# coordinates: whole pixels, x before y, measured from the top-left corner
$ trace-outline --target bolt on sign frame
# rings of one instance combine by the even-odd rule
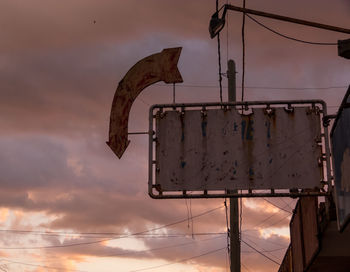
[[[149,140],[149,195],[153,198],[211,198],[234,197],[275,197],[288,196],[293,197],[329,194],[330,156],[327,126],[323,127],[322,118],[327,115],[326,103],[321,100],[292,100],[290,101],[267,101],[245,102],[174,104],[165,104],[153,105],[150,109]]]

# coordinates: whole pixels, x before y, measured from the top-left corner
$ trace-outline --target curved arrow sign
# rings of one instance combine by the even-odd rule
[[[150,85],[163,80],[166,83],[176,83],[183,82],[181,75],[177,67],[178,60],[181,52],[181,47],[177,48],[168,48],[159,53],[151,55],[137,62],[127,73],[119,83],[113,99],[110,118],[109,137],[107,144],[120,159],[129,144],[128,135],[128,119],[132,104],[141,91]]]

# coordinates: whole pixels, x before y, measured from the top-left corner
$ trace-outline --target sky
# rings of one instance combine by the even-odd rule
[[[148,138],[144,135],[129,135],[131,142],[120,161],[105,143],[108,139],[109,116],[113,97],[119,81],[136,62],[165,48],[183,47],[178,66],[185,82],[176,86],[176,102],[219,102],[217,39],[210,39],[208,25],[215,8],[215,0],[138,0],[98,0],[50,1],[1,0],[0,13],[0,271],[156,271],[229,272],[229,262],[227,254],[226,217],[224,199],[180,200],[153,200],[147,194],[148,162]],[[245,100],[322,99],[326,101],[329,113],[335,113],[349,85],[350,61],[339,57],[335,45],[326,46],[303,44],[285,39],[266,30],[247,18],[245,26]],[[290,198],[242,199],[242,271],[277,271],[289,242],[289,220],[296,201]],[[350,0],[312,0],[306,1],[246,0],[246,7],[346,28],[350,26]],[[223,73],[228,59],[234,59],[237,67],[237,96],[241,98],[242,56],[242,42],[241,38],[242,14],[229,11],[226,25],[221,34],[221,57]],[[145,131],[148,127],[148,109],[153,104],[172,102],[172,87],[160,82],[145,89],[132,105],[129,121],[129,131]],[[255,17],[264,24],[286,35],[313,42],[336,43],[338,39],[347,39],[349,35]],[[227,101],[227,78],[223,78],[223,97]],[[242,1],[228,1],[241,7]],[[269,259],[256,252],[253,248],[266,255]],[[219,1],[220,6],[227,1]]]

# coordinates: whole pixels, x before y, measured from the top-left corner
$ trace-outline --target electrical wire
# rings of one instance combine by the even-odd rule
[[[274,226],[283,221],[287,218],[290,217],[290,214],[285,215],[283,218],[282,218],[275,222],[271,224],[267,227],[263,227],[266,229],[267,228],[272,228],[270,227]]]
[[[240,206],[239,219],[239,240],[241,241],[242,228],[243,216],[243,207],[242,198],[240,198],[239,201]],[[241,191],[242,193],[242,190]]]
[[[245,267],[245,270],[249,271],[248,272],[252,271],[245,265],[244,264],[242,261],[241,264],[243,267],[244,269]]]
[[[246,14],[247,13],[243,12],[242,25],[241,36],[242,34],[242,87],[241,100],[243,103],[244,99],[244,94],[245,88],[244,90],[245,80],[245,18]],[[243,0],[243,9],[245,9],[246,3],[246,2],[247,1]]]
[[[226,63],[228,63],[229,57],[229,14],[227,14],[226,17]],[[226,0],[226,5],[230,4],[229,3],[229,2],[230,1]]]
[[[176,94],[175,83],[173,83],[173,104],[175,104],[176,98]]]
[[[266,239],[263,241],[271,244],[277,245],[281,247],[286,247],[286,245],[284,244],[279,243],[272,241],[268,240],[270,239]],[[244,233],[244,236],[250,237],[254,239],[259,239],[259,236],[254,235],[250,235],[246,233]]]
[[[216,237],[200,240],[191,240],[191,242],[183,243],[179,244],[171,245],[155,248],[148,249],[139,251],[127,252],[122,253],[112,254],[101,256],[102,257],[111,257],[115,256],[132,255],[140,254],[150,252],[166,249],[175,248],[190,245],[196,244],[200,242],[204,242],[213,240],[221,238],[225,238],[221,235]]]
[[[280,258],[271,253],[274,251],[260,250],[262,252],[270,254],[271,258],[272,258],[279,261],[280,262],[282,261],[278,259]],[[248,238],[246,238],[246,242],[248,241],[252,244],[250,245],[255,245],[256,249],[259,245],[255,242],[255,239],[254,241]]]
[[[9,232],[17,234],[28,235],[35,235],[52,236],[56,236],[60,237],[64,235],[65,236],[70,236],[74,237],[78,236],[80,237],[97,238],[99,238],[94,235],[103,235],[104,238],[112,236],[123,236],[123,238],[126,234],[125,233],[107,232],[77,232],[77,233],[58,231],[44,231],[28,230],[6,229],[0,229],[0,232]],[[140,235],[137,234],[133,235],[137,238],[147,238],[178,237],[188,236],[188,234],[179,233],[161,234],[149,234],[145,233]],[[221,234],[224,232],[213,232],[207,233],[203,232],[205,233],[194,233],[194,234],[199,236],[204,235],[212,235]]]
[[[27,266],[38,267],[47,269],[58,270],[68,271],[83,272],[87,272],[82,270],[77,270],[65,268],[59,267],[53,267],[49,266],[41,265],[34,264],[11,260],[2,258],[0,261],[5,261],[11,264],[18,264]]]
[[[221,60],[221,56],[220,39],[220,33],[217,34],[217,38],[218,56],[218,60],[219,78],[219,84],[220,96],[220,100],[221,104],[223,102],[222,93],[222,77]],[[216,12],[220,11],[218,9],[219,3],[218,5],[218,0],[216,0]]]
[[[222,93],[222,76],[221,59],[221,55],[220,50],[221,52],[220,45],[220,33],[217,34],[218,51],[218,58],[219,74],[219,84],[220,96],[220,100],[221,104],[223,102]]]
[[[194,239],[194,226],[192,212],[192,203],[191,198],[189,199],[190,205],[190,211],[191,225],[191,231],[192,239]]]
[[[227,254],[229,261],[230,267],[231,265],[231,258],[229,257],[230,255],[230,232],[228,220],[228,212],[227,201],[226,197],[224,201],[225,211],[226,224],[227,234]]]
[[[263,198],[264,200],[273,206],[277,208],[290,214],[292,214],[292,212],[280,207],[272,202],[265,198]]]
[[[271,90],[320,90],[339,89],[345,89],[349,87],[347,86],[339,86],[319,87],[286,87],[266,86],[245,86],[246,89],[252,89]],[[177,87],[184,88],[215,88],[218,86],[214,85],[205,85],[185,84],[180,84],[182,85],[177,84]],[[155,84],[155,85],[164,87],[169,85],[163,84]],[[242,86],[238,86],[235,88],[242,88]],[[226,88],[229,86],[224,86],[222,87]],[[146,104],[149,105],[151,104]]]
[[[274,252],[278,251],[285,250],[289,247],[287,246],[285,247],[283,247],[271,250],[261,250],[261,252],[267,253]],[[241,251],[241,253],[255,253],[255,251]]]
[[[263,253],[263,252],[260,251],[254,247],[250,245],[250,244],[243,240],[240,241],[242,242],[249,247],[255,251],[259,254],[263,256],[272,262],[280,266],[281,264],[271,258]]]
[[[279,214],[279,211],[277,211],[271,215],[267,217],[259,223],[254,226],[257,227],[258,227],[262,225],[267,221],[276,215]],[[268,228],[267,226],[263,228]],[[286,204],[286,206],[284,208],[288,206]],[[288,213],[287,218],[289,215]]]
[[[260,22],[258,20],[247,14],[246,16],[259,25],[264,28],[274,33],[275,34],[290,40],[307,44],[316,45],[324,45],[328,46],[331,45],[333,46],[338,44],[336,43],[330,43],[316,42],[312,42],[299,39],[288,36],[284,34],[278,32],[274,30]]]
[[[187,218],[175,222],[164,225],[150,229],[122,236],[103,239],[98,240],[96,241],[84,242],[67,244],[57,245],[48,246],[26,247],[0,247],[1,250],[8,250],[12,249],[16,250],[25,249],[44,249],[61,248],[77,246],[96,244],[99,243],[109,241],[125,238],[128,238],[133,236],[147,233],[153,231],[169,227],[170,226],[176,225],[187,221]],[[206,211],[197,215],[193,216],[192,219],[200,217],[215,211],[219,209],[223,208],[223,206],[220,206]]]
[[[165,264],[151,267],[136,270],[128,271],[131,272],[136,272],[143,271],[160,268],[162,267],[169,266],[175,264],[187,262],[187,261],[202,257],[203,256],[204,256],[218,252],[227,248],[225,247],[206,252],[199,255],[195,256],[185,259],[180,260],[175,262]]]

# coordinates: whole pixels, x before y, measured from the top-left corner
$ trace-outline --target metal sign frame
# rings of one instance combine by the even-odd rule
[[[213,198],[236,197],[292,197],[329,195],[330,190],[328,190],[330,173],[330,154],[328,134],[328,128],[322,124],[323,117],[327,115],[326,103],[322,100],[280,100],[278,101],[261,101],[239,102],[215,103],[200,103],[166,104],[157,104],[150,107],[149,114],[149,171],[148,192],[151,197],[157,199],[195,198]],[[320,180],[320,190],[305,190],[299,189],[287,190],[283,189],[257,190],[217,190],[187,191],[163,191],[157,186],[155,178],[156,174],[156,142],[157,140],[155,119],[166,110],[177,110],[181,111],[190,110],[196,110],[222,109],[235,108],[244,114],[248,114],[251,109],[258,108],[262,108],[268,110],[279,107],[283,107],[287,110],[303,106],[307,106],[311,109],[317,110],[320,115],[321,139],[321,146],[322,154],[320,158],[320,162],[322,171],[322,180]]]
[[[350,104],[350,85],[343,99],[339,109],[332,127],[330,135],[332,144],[332,166],[334,178],[334,197],[336,206],[337,216],[338,229],[342,232],[350,222],[350,209],[347,215],[341,215],[342,213],[346,213],[346,206],[349,207],[350,203],[350,192],[343,191],[341,184],[341,175],[342,175],[341,171],[336,163],[340,164],[340,160],[337,156],[335,146],[335,141],[332,141],[337,128],[338,123],[341,122],[341,118],[343,117],[343,111],[350,108]],[[349,148],[349,140],[346,136],[342,137],[343,143],[341,144],[343,147],[346,146]],[[348,203],[346,203],[346,198],[348,199]],[[345,142],[348,141],[348,143]]]

